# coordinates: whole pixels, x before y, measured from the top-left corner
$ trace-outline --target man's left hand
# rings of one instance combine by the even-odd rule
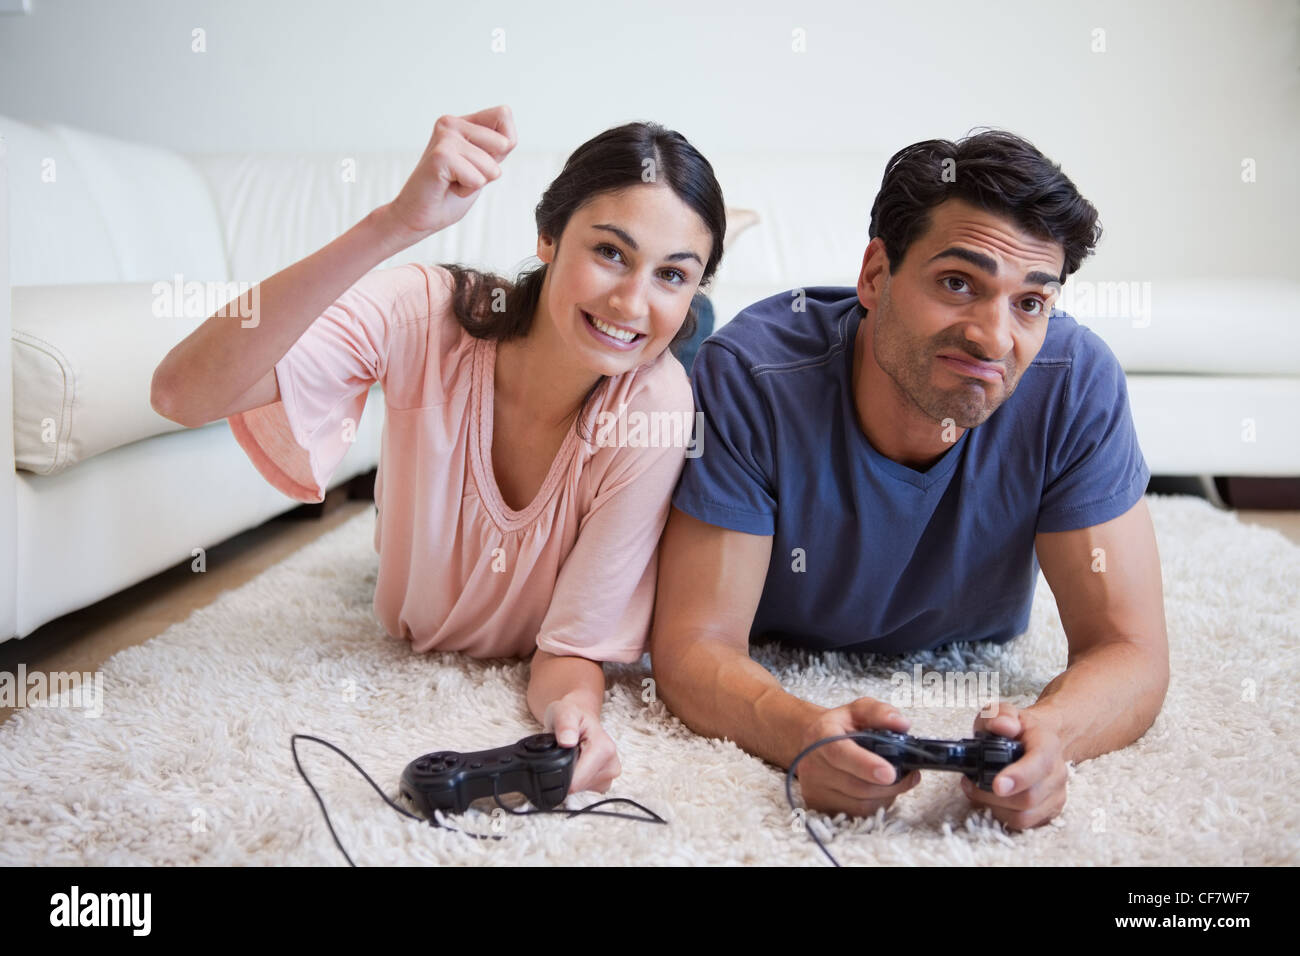
[[[961,787],[975,807],[990,807],[995,818],[1010,828],[1020,830],[1033,828],[1047,823],[1062,811],[1066,803],[1068,771],[1064,756],[1064,747],[1055,724],[1030,708],[1019,709],[1008,703],[1000,702],[995,717],[977,716],[974,723],[975,732],[983,730],[1020,741],[1026,750],[1021,758],[1001,771],[993,781],[993,792],[982,790],[965,776],[961,776]]]

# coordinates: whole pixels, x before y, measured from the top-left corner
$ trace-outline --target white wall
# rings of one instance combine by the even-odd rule
[[[960,136],[975,126],[998,126],[1023,134],[1059,163],[1100,211],[1106,236],[1089,272],[1115,279],[1167,275],[1300,276],[1300,246],[1292,226],[1300,207],[1296,168],[1300,106],[1300,6],[1295,0],[972,3],[968,0],[800,2],[499,2],[167,0],[31,0],[31,14],[0,16],[0,114],[31,122],[58,122],[186,151],[420,149],[437,115],[506,102],[517,116],[522,146],[568,151],[604,128],[633,119],[653,119],[684,132],[702,151],[777,148],[799,152],[894,150],[922,138]],[[1240,180],[1244,158],[1257,162],[1257,182]],[[206,53],[191,51],[193,29],[205,30]],[[806,30],[806,53],[792,52],[794,30]],[[505,53],[491,50],[495,28],[504,29]],[[1105,31],[1105,52],[1091,51],[1098,28]],[[861,172],[878,185],[882,168]]]

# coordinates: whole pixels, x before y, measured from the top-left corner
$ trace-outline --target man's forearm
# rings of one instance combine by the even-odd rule
[[[780,767],[788,767],[800,750],[803,729],[826,709],[786,693],[774,676],[745,652],[715,640],[702,639],[683,643],[671,661],[664,660],[665,654],[651,654],[657,693],[669,710],[696,733],[708,737],[729,739],[746,751]]]
[[[540,724],[544,722],[546,709],[553,702],[567,696],[594,715],[599,715],[604,700],[605,684],[603,669],[600,663],[576,656],[556,656],[539,648],[532,657],[527,698],[529,709]]]
[[[1167,657],[1135,643],[1118,641],[1100,645],[1078,655],[1063,672],[1047,685],[1036,703],[1027,709],[1040,716],[1046,716],[1055,724],[1067,761],[1081,761],[1125,747],[1141,736],[1150,727],[1163,705],[1169,677]]]

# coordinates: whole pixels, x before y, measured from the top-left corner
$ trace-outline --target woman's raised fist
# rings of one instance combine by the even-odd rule
[[[415,169],[390,207],[397,219],[413,232],[426,235],[432,234],[460,220],[474,202],[483,186],[501,176],[500,164],[516,144],[516,132],[510,107],[501,105],[463,116],[443,115],[436,121],[431,138]]]

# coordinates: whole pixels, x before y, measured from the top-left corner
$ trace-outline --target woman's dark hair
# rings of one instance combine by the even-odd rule
[[[551,236],[557,244],[572,215],[601,194],[650,183],[665,183],[683,202],[698,214],[712,234],[712,247],[700,281],[701,289],[711,280],[722,257],[726,222],[724,198],[710,163],[679,133],[655,123],[633,122],[605,131],[578,147],[569,157],[560,173],[545,191],[534,212],[538,234]],[[521,272],[513,282],[498,275],[451,264],[441,264],[453,276],[452,307],[459,322],[473,337],[503,341],[526,336],[531,328],[548,265]],[[692,338],[698,321],[694,303],[669,347]],[[583,399],[579,422],[586,420],[586,407],[606,376],[601,377]]]
[[[1061,243],[1065,253],[1063,271],[1059,279],[1062,284],[1093,251],[1102,234],[1097,211],[1078,191],[1070,179],[1027,140],[1006,131],[992,129],[969,136],[955,143],[945,140],[926,140],[897,151],[889,161],[871,212],[869,237],[884,239],[891,277],[899,270],[910,244],[930,229],[932,208],[949,199],[958,198],[1015,222],[1022,230],[1041,239]]]

